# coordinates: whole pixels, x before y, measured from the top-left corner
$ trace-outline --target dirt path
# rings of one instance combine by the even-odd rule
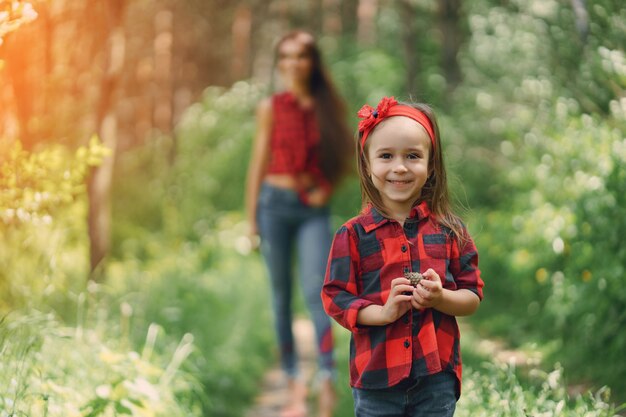
[[[265,373],[260,391],[251,409],[246,413],[245,417],[279,417],[281,408],[288,402],[288,390],[282,372],[277,364]],[[316,368],[316,356],[313,323],[305,318],[299,318],[294,321],[294,334],[299,355],[301,369],[307,381],[311,381]],[[537,352],[525,352],[507,349],[504,342],[490,339],[480,339],[479,344],[479,350],[484,352],[498,362],[514,364],[518,367],[535,367],[540,365],[541,355]],[[462,333],[473,332],[470,325],[466,323],[461,323]],[[310,409],[314,407],[311,403]]]
[[[246,413],[244,417],[279,417],[281,408],[288,402],[288,393],[285,379],[278,365],[267,371],[263,379],[261,389],[251,409]],[[497,339],[481,339],[477,341],[479,351],[483,352],[497,362],[512,364],[519,368],[533,369],[541,366],[542,356],[538,350],[518,350],[508,348],[505,342]],[[314,329],[311,321],[304,318],[294,320],[294,333],[296,340],[296,345],[299,353],[301,370],[307,382],[312,380],[316,367],[316,358]],[[583,383],[579,385],[569,385],[567,388],[569,395],[573,397],[587,391],[589,387]],[[469,324],[461,322],[461,333],[466,334],[474,332]],[[626,409],[618,415],[626,416]],[[309,404],[310,410],[314,408],[313,404]]]
[[[279,417],[281,408],[287,403],[288,397],[288,393],[286,384],[281,370],[277,364],[265,374],[260,392],[251,409],[246,413],[246,417]],[[294,321],[294,335],[296,340],[296,344],[300,359],[300,368],[303,375],[307,381],[310,381],[315,371],[316,365],[315,338],[313,325],[311,321],[307,319],[299,318]]]

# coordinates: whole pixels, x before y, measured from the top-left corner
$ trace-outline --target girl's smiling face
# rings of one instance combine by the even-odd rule
[[[370,134],[367,141],[367,157],[369,165],[369,173],[373,183],[378,191],[385,206],[393,217],[402,220],[408,216],[413,204],[419,197],[429,175],[429,160],[431,152],[431,143],[428,134],[420,124],[410,118],[401,116],[395,116],[381,122]]]

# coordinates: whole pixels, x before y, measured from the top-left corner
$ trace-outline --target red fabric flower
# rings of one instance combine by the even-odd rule
[[[397,101],[393,96],[391,97],[383,97],[377,106],[377,110],[379,114],[379,117],[385,117],[387,112],[388,112],[389,108],[399,103]]]
[[[371,128],[377,119],[373,116],[374,108],[368,105],[364,105],[357,113],[358,117],[362,119],[358,125],[359,132],[362,132],[367,129]]]
[[[381,120],[384,119],[389,109],[398,103],[393,96],[391,97],[383,97],[375,109],[369,105],[365,105],[358,111],[357,116],[362,119],[359,123],[358,128],[361,133],[372,128]]]

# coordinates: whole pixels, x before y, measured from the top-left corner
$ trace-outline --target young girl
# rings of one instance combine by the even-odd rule
[[[307,388],[299,372],[292,327],[292,253],[297,247],[300,283],[316,332],[319,363],[319,417],[331,417],[335,403],[333,347],[330,318],[326,315],[319,295],[322,287],[327,260],[332,238],[330,227],[328,201],[336,184],[349,167],[353,147],[351,135],[346,124],[343,101],[339,98],[322,63],[320,51],[313,36],[304,31],[294,31],[284,36],[278,43],[276,50],[277,67],[285,89],[260,102],[257,112],[258,126],[249,168],[246,198],[248,215],[252,235],[259,233],[261,240],[261,251],[266,262],[271,280],[273,308],[282,367],[288,379],[290,403],[286,404],[281,417],[301,417],[306,415]]]
[[[334,238],[322,293],[324,306],[329,315],[352,332],[350,351],[350,376],[357,417],[384,416],[453,416],[460,393],[461,379],[460,336],[455,316],[470,315],[476,310],[483,295],[477,253],[474,243],[460,220],[450,209],[445,171],[439,133],[434,114],[427,106],[400,104],[393,98],[384,97],[375,109],[366,105],[357,113],[360,118],[357,158],[363,199],[366,205],[361,214],[345,223],[337,232]],[[406,276],[421,272],[419,283],[414,287]]]

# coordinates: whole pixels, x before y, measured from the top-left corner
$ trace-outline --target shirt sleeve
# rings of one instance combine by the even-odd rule
[[[481,277],[481,273],[478,264],[478,253],[474,242],[467,231],[463,230],[468,239],[459,250],[459,243],[455,238],[452,243],[452,254],[450,268],[458,289],[467,289],[473,292],[482,300],[483,298],[483,289],[484,283]]]
[[[357,315],[359,310],[374,303],[358,296],[358,288],[357,281],[359,277],[359,256],[356,244],[347,226],[343,225],[335,235],[331,249],[321,296],[326,313],[344,327],[353,332],[358,332],[363,329],[357,324]]]

